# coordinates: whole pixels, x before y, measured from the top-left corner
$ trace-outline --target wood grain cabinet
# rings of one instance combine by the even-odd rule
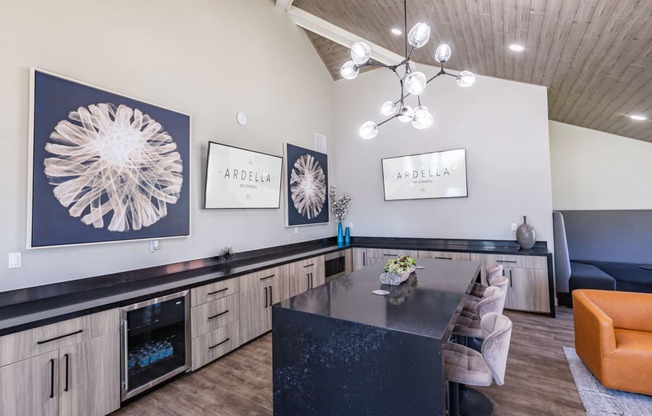
[[[288,266],[284,265],[245,275],[240,277],[240,339],[241,343],[247,342],[271,330],[271,305],[289,297]]]
[[[367,248],[364,259],[364,266],[366,266],[377,263],[386,263],[388,259],[404,256],[410,256],[414,258],[418,258],[418,251],[412,250],[381,249],[377,249]]]
[[[366,254],[366,248],[352,248],[352,271],[356,271],[361,269],[365,266]]]
[[[418,258],[433,259],[453,260],[460,261],[470,261],[470,253],[466,252],[456,252],[434,251],[418,251]]]
[[[120,320],[119,309],[114,309],[0,337],[0,415],[5,416],[23,415],[102,416],[117,410],[120,405],[120,334],[119,330]]]
[[[196,288],[191,289],[191,339],[192,363],[191,367],[193,371],[231,351],[240,345],[239,319],[240,315],[240,282],[238,278],[232,278]]]
[[[306,291],[325,283],[325,273],[324,256],[319,256],[290,264],[288,273],[289,279],[289,297],[295,296]]]
[[[510,309],[535,312],[550,313],[549,286],[549,281],[546,256],[524,256],[471,253],[471,260],[481,262],[482,283],[486,284],[485,270],[490,264],[498,263],[504,266],[504,275],[508,277],[510,282],[508,288],[505,308]]]

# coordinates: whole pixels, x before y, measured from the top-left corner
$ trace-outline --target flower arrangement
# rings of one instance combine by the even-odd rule
[[[416,260],[409,256],[404,256],[397,258],[388,260],[383,270],[388,273],[401,274],[409,270],[413,271],[416,266]]]
[[[397,258],[388,260],[384,267],[384,271],[380,276],[380,280],[382,284],[387,284],[396,286],[407,280],[409,276],[416,268],[416,260],[409,256],[404,256]]]
[[[342,223],[348,211],[348,207],[351,201],[351,196],[347,193],[343,193],[338,199],[336,196],[336,185],[331,185],[329,193],[331,210],[334,215],[337,222]]]

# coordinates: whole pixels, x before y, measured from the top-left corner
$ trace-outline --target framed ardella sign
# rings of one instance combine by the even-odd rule
[[[267,154],[209,141],[208,149],[204,208],[269,208],[278,209],[280,205],[281,182],[282,172],[282,157]]]
[[[386,201],[396,200],[468,197],[466,171],[466,152],[464,148],[444,151],[396,157],[382,159],[384,195]]]

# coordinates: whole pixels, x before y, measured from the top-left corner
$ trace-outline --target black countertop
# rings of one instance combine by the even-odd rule
[[[217,257],[193,260],[143,269],[122,272],[36,287],[0,292],[0,336],[19,331],[138,302],[178,291],[309,258],[352,247],[385,248],[416,250],[466,251],[499,254],[550,256],[545,242],[538,242],[532,250],[520,250],[516,241],[430,239],[410,238],[353,237],[351,247],[338,247],[334,237],[266,248],[237,254],[231,262],[224,263]]]
[[[418,259],[417,264],[418,268],[407,281],[398,286],[380,285],[379,277],[383,270],[384,264],[379,263],[371,265],[274,305],[274,308],[282,308],[319,315],[324,317],[337,319],[444,340],[447,335],[448,326],[469,286],[474,281],[480,270],[480,264],[475,262],[453,262],[446,260]],[[377,289],[384,289],[390,291],[390,295],[378,296],[371,292]]]

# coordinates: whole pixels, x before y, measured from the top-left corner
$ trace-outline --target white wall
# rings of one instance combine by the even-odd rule
[[[298,235],[284,227],[284,209],[272,210],[201,210],[206,144],[211,140],[280,155],[284,141],[312,148],[316,131],[330,138],[329,153],[333,153],[333,82],[303,31],[291,22],[286,12],[275,7],[272,1],[248,0],[141,0],[137,1],[123,0],[26,0],[3,3],[0,7],[0,98],[0,126],[3,150],[0,154],[1,190],[4,202],[0,205],[0,291],[92,276],[215,255],[221,247],[228,245],[239,251],[324,237],[333,235],[334,225],[301,227]],[[146,241],[25,251],[26,241],[29,67],[39,68],[192,115],[191,162],[191,237],[160,241],[160,251],[150,255]],[[8,270],[6,260],[9,252],[23,252],[23,268]],[[246,111],[250,124],[244,128],[237,126],[235,118],[237,111]]]
[[[429,129],[420,131],[395,119],[380,127],[378,136],[371,140],[361,140],[357,134],[359,126],[366,120],[383,121],[378,109],[384,101],[398,98],[398,81],[390,71],[379,69],[361,75],[354,80],[337,81],[335,87],[337,147],[335,155],[337,179],[345,185],[339,191],[349,191],[353,198],[347,223],[354,222],[353,235],[412,237],[428,237],[514,240],[514,233],[510,227],[511,223],[521,223],[524,214],[537,231],[537,240],[546,240],[552,249],[552,205],[549,155],[546,88],[479,76],[473,88],[463,89],[457,86],[453,78],[441,77],[429,83],[421,102],[435,114],[435,125]],[[381,165],[381,158],[451,149],[464,147],[467,151],[468,198],[397,201],[384,201]]]
[[[551,121],[550,126],[550,153],[552,169],[552,181],[553,205],[556,210],[607,210],[652,209],[652,192],[649,187],[652,180],[652,143],[645,142],[611,134]]]

